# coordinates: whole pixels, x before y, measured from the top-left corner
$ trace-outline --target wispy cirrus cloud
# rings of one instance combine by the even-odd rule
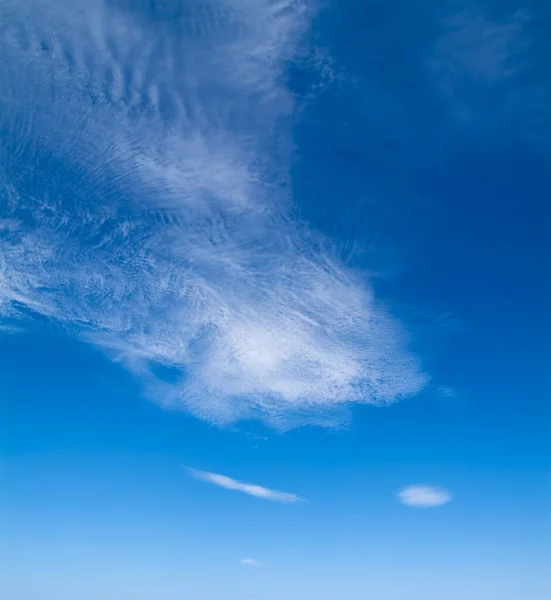
[[[229,490],[237,491],[259,498],[271,501],[285,503],[293,503],[302,502],[305,500],[294,494],[283,492],[267,488],[259,485],[241,482],[224,475],[198,470],[192,468],[186,467],[187,473],[192,477],[201,481],[204,481]],[[241,561],[251,564],[250,559],[245,559]]]
[[[429,486],[419,485],[412,485],[404,488],[397,494],[399,501],[408,506],[423,508],[440,506],[451,501],[452,495],[448,491]]]
[[[160,3],[151,19],[144,3],[35,0],[8,5],[3,12],[1,124],[6,135],[0,177],[2,236],[0,247],[0,309],[6,323],[37,323],[33,316],[46,317],[74,335],[96,345],[142,378],[147,394],[161,405],[183,409],[221,425],[245,418],[258,418],[275,427],[286,428],[307,423],[332,426],[345,420],[347,403],[388,403],[417,393],[428,380],[408,348],[403,327],[381,305],[368,278],[347,268],[329,242],[291,216],[292,124],[295,106],[283,72],[308,30],[311,14],[304,3],[291,1],[216,0]]]

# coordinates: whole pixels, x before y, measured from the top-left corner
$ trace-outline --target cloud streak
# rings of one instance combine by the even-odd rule
[[[3,12],[1,124],[7,141],[0,171],[1,215],[0,274],[0,316],[7,325],[38,327],[46,319],[76,337],[94,344],[140,377],[149,396],[163,406],[185,410],[219,425],[254,417],[281,429],[309,423],[334,427],[347,418],[345,406],[351,403],[388,403],[417,393],[427,382],[415,356],[408,352],[404,328],[381,306],[367,277],[348,269],[333,246],[305,224],[292,219],[291,189],[293,96],[285,83],[284,65],[292,60],[307,32],[311,15],[301,2],[262,0],[210,0],[199,3],[161,3],[154,19],[147,18],[143,3],[37,1],[7,5]]]
[[[294,494],[270,489],[259,485],[240,482],[227,476],[219,474],[197,470],[186,466],[186,470],[190,476],[198,480],[207,482],[226,489],[241,492],[251,496],[271,501],[285,503],[296,503],[305,500]],[[241,561],[251,565],[250,559],[245,559]]]
[[[414,485],[403,488],[397,495],[399,501],[408,506],[421,508],[436,507],[447,503],[451,501],[452,495],[447,491],[432,487],[419,485]]]

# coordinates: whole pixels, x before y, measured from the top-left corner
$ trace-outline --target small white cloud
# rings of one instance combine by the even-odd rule
[[[239,561],[243,564],[255,567],[260,565],[258,564],[260,564],[257,560],[249,558],[244,558]]]
[[[231,490],[239,491],[252,496],[272,501],[287,503],[295,503],[304,500],[296,495],[291,493],[282,492],[263,487],[259,485],[240,482],[224,475],[202,471],[186,467],[187,472],[196,479],[208,482],[221,487]]]
[[[432,487],[417,485],[412,485],[404,488],[396,495],[403,504],[414,507],[433,507],[442,505],[447,503],[452,499],[452,495],[447,491]]]

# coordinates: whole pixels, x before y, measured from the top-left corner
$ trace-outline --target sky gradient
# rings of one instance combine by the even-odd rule
[[[550,283],[551,169],[550,7],[543,2],[316,2],[260,0],[157,1],[0,0],[0,400],[1,404],[0,591],[9,600],[336,600],[520,600],[544,600],[551,591]]]

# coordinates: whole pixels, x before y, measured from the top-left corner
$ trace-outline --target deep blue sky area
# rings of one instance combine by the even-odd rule
[[[515,600],[542,600],[551,594],[551,418],[549,368],[551,364],[551,110],[550,8],[545,2],[317,2],[258,0],[152,1],[0,0],[0,595],[11,600]]]

